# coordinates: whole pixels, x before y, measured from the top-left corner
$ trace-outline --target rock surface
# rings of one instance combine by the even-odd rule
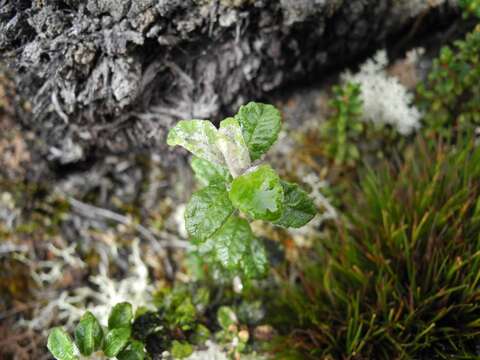
[[[380,46],[389,34],[395,33],[424,7],[413,6],[414,0],[108,0],[0,0],[0,50],[14,75],[19,104],[23,104],[23,125],[34,130],[45,146],[38,150],[45,158],[64,164],[82,161],[97,149],[118,153],[146,147],[162,150],[165,146],[165,131],[181,118],[215,118],[232,111],[247,100],[260,98],[271,91],[334,66],[340,66],[368,50]]]

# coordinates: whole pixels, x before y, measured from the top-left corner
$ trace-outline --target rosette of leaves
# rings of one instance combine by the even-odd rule
[[[281,128],[281,114],[273,105],[252,102],[240,108],[235,116],[222,121],[218,130],[209,120],[182,120],[170,131],[167,142],[170,146],[180,145],[192,153],[194,157],[191,162],[192,168],[202,188],[193,194],[187,206],[185,217],[187,232],[201,255],[205,254],[230,273],[242,275],[245,279],[262,277],[267,272],[268,264],[266,252],[263,245],[253,234],[249,224],[249,220],[261,220],[268,221],[280,226],[298,228],[308,223],[316,215],[316,208],[306,192],[297,185],[283,181],[268,164],[258,164],[258,160],[265,154],[277,139]]]
[[[146,356],[143,343],[131,337],[133,316],[132,305],[125,302],[115,305],[110,314],[107,328],[103,328],[93,314],[87,311],[80,320],[74,331],[74,339],[61,327],[52,328],[48,338],[47,346],[52,355],[58,360],[78,360],[80,354],[84,357],[92,356],[94,353],[102,351],[105,357],[121,360],[143,360]]]

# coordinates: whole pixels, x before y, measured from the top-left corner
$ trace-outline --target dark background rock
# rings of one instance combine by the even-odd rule
[[[217,119],[236,110],[240,104],[253,99],[261,99],[275,91],[312,78],[318,81],[327,76],[332,68],[340,68],[385,45],[386,39],[399,33],[415,20],[411,4],[420,2],[403,0],[156,0],[0,0],[0,50],[14,78],[18,116],[24,128],[34,131],[37,137],[35,155],[55,164],[57,170],[69,171],[69,164],[86,164],[105,153],[122,153],[147,148],[165,155],[165,132],[178,120],[184,118],[204,118]],[[440,23],[457,15],[455,9],[443,4],[433,16]]]

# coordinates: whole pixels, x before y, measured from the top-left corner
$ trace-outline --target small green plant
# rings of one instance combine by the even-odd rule
[[[477,102],[480,97],[480,27],[477,27],[473,32],[467,35],[465,39],[455,42],[454,48],[448,47],[442,48],[440,55],[433,63],[433,67],[426,82],[418,87],[417,103],[424,112],[424,124],[428,134],[437,133],[447,138],[453,138],[457,135],[466,132],[471,132],[480,125],[480,109]]]
[[[192,241],[197,247],[199,252],[230,273],[240,274],[245,278],[258,278],[266,273],[268,266],[267,256],[263,245],[253,234],[248,220],[259,220],[270,221],[279,226],[299,228],[309,222],[316,215],[316,208],[306,193],[297,185],[283,181],[268,164],[253,165],[272,145],[276,141],[281,128],[281,114],[274,106],[252,102],[240,108],[235,116],[221,121],[219,130],[208,120],[181,120],[169,133],[167,141],[170,146],[180,145],[195,155],[192,161],[192,168],[203,188],[193,194],[187,206],[185,217],[187,231]]]
[[[146,356],[143,343],[134,339],[131,335],[133,318],[132,305],[128,303],[119,303],[111,311],[108,321],[108,326],[105,330],[96,318],[92,313],[87,311],[80,320],[74,331],[74,341],[70,336],[63,328],[59,327],[53,328],[50,333],[48,339],[47,346],[52,355],[58,360],[74,360],[79,359],[79,355],[87,357],[92,355],[97,352],[101,351],[105,357],[121,360],[143,360]]]
[[[360,153],[356,143],[364,130],[364,125],[360,120],[362,112],[362,102],[360,98],[361,92],[360,85],[351,83],[347,83],[345,86],[333,86],[333,97],[329,104],[333,111],[332,116],[324,123],[324,127],[321,129],[322,133],[327,140],[326,151],[328,156],[334,160],[337,165],[347,164],[352,166],[360,157]]]
[[[480,18],[480,1],[478,0],[459,0],[459,5],[463,8],[464,12],[464,17],[468,17],[469,15],[473,15],[479,18]]]
[[[221,328],[215,335],[216,340],[221,344],[228,344],[228,353],[232,358],[236,359],[240,358],[240,353],[246,352],[248,342],[250,337],[248,328],[240,326],[238,318],[235,312],[230,307],[222,306],[217,310],[217,321]]]

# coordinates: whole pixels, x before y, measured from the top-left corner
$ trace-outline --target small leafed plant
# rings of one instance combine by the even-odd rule
[[[480,18],[480,0],[459,0],[459,4],[463,9],[465,18],[470,17],[468,16],[473,15],[479,18]]]
[[[206,255],[228,272],[241,275],[245,278],[258,278],[266,273],[268,266],[266,252],[262,244],[253,234],[249,224],[249,220],[260,220],[269,221],[279,226],[299,228],[308,223],[316,215],[316,208],[306,192],[297,185],[282,180],[270,165],[256,163],[277,139],[281,128],[281,114],[273,105],[252,102],[240,108],[235,116],[223,120],[218,130],[209,120],[182,120],[170,131],[166,142],[171,146],[180,145],[195,155],[191,162],[192,168],[202,188],[193,194],[185,213],[186,228],[193,244],[197,246],[199,253]]]
[[[345,164],[354,165],[356,161],[360,159],[360,152],[356,144],[363,133],[364,129],[364,125],[360,120],[362,113],[361,89],[359,84],[348,83],[343,86],[334,86],[332,100],[328,103],[332,111],[332,116],[323,125],[322,132],[326,138],[326,152],[329,158],[333,159],[336,165],[340,165]]]
[[[119,360],[143,360],[146,356],[143,342],[131,338],[133,317],[132,305],[128,303],[118,303],[111,311],[108,321],[108,328],[104,329],[96,318],[92,313],[87,311],[80,320],[74,331],[74,341],[70,336],[63,328],[59,327],[53,328],[50,333],[48,339],[47,346],[54,357],[58,360],[78,360],[80,355],[85,356],[90,356],[95,353],[101,351],[106,358],[116,358]]]

